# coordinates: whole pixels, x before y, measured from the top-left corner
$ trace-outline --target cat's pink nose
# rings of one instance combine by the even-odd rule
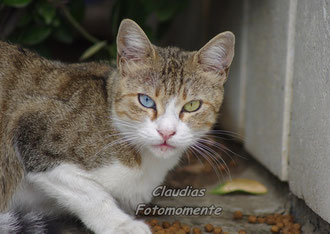
[[[168,130],[157,130],[159,134],[163,137],[164,141],[166,141],[174,135],[176,134],[176,131]]]

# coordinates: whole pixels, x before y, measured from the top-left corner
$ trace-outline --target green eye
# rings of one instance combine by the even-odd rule
[[[188,112],[194,112],[198,110],[201,106],[202,102],[199,100],[194,100],[192,101],[191,101],[187,103],[183,106],[183,111]]]

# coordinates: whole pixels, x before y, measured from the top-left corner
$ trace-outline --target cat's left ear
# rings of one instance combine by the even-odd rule
[[[137,62],[144,61],[155,56],[155,51],[151,43],[148,38],[144,32],[139,26],[138,24],[133,21],[129,19],[124,19],[121,23],[118,31],[117,40],[117,65],[120,66],[122,62]]]
[[[207,72],[211,72],[220,76],[226,75],[229,68],[233,59],[234,55],[235,35],[231,32],[227,31],[219,34],[212,39],[203,47],[195,54],[195,60],[198,64],[200,68]]]

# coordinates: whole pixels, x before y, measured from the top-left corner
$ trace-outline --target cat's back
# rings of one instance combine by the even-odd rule
[[[14,45],[0,41],[0,108],[1,112],[5,112],[11,100],[15,101],[9,105],[12,107],[20,103],[35,99],[51,99],[61,101],[68,101],[76,93],[82,90],[89,90],[91,94],[98,95],[98,90],[92,90],[99,88],[101,82],[103,86],[112,69],[106,63],[93,63],[69,64],[48,60],[18,45]]]
[[[1,78],[0,82],[5,82],[2,80],[9,80],[16,77],[24,75],[28,71],[32,69],[37,69],[42,64],[46,62],[46,60],[36,54],[29,51],[20,46],[0,41],[0,78]],[[48,64],[44,64],[47,66]]]
[[[32,93],[37,91],[39,87],[38,83],[42,80],[46,80],[49,75],[49,71],[55,67],[53,63],[26,49],[20,46],[11,44],[4,42],[0,42],[0,101],[2,104],[0,107],[1,111],[4,112],[7,105],[4,103],[10,102],[11,99],[15,99],[16,102],[20,102],[22,98],[25,99],[28,93],[32,94]]]

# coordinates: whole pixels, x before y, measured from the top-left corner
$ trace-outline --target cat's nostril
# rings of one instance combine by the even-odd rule
[[[176,131],[167,131],[157,130],[160,135],[162,136],[165,141],[167,140],[176,134]]]

